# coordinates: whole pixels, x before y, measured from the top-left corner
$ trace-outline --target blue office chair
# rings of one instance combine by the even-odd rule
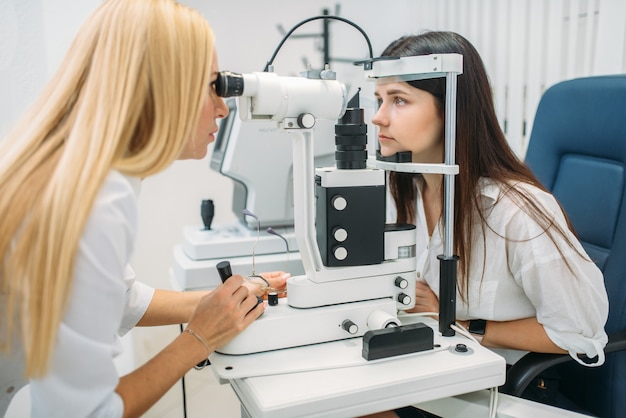
[[[539,179],[559,200],[572,222],[581,242],[589,255],[603,272],[609,299],[609,317],[605,328],[609,338],[605,364],[597,369],[581,366],[566,355],[558,355],[530,353],[513,366],[507,374],[507,381],[500,391],[520,397],[535,376],[551,367],[556,367],[562,377],[559,386],[559,394],[572,401],[580,411],[603,417],[623,417],[626,410],[626,319],[626,74],[620,75],[587,77],[561,82],[549,88],[542,97],[538,107],[526,157],[527,163]]]

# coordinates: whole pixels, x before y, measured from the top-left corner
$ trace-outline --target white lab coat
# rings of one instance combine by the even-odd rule
[[[133,251],[137,230],[137,196],[140,186],[140,180],[112,172],[108,177],[99,193],[79,245],[73,285],[67,310],[60,326],[49,372],[43,379],[30,379],[32,417],[120,417],[123,413],[123,402],[115,392],[119,377],[113,360],[120,352],[121,348],[119,338],[135,326],[145,312],[154,294],[154,289],[135,281],[135,274],[128,265]],[[6,390],[13,385],[16,390],[25,382],[21,378],[23,360],[19,351],[9,356],[0,356],[0,415],[4,413],[15,390],[8,394]]]

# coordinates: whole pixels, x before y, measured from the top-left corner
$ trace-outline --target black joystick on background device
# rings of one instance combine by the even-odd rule
[[[223,283],[229,278],[232,276],[232,271],[230,263],[227,261],[220,261],[216,266],[219,275],[222,282]],[[257,296],[257,305],[255,305],[255,308],[258,304],[263,303],[263,299],[261,297]]]
[[[201,207],[201,216],[204,226],[204,230],[211,230],[211,224],[213,220],[215,211],[214,204],[212,200],[208,199],[206,200],[202,200]]]

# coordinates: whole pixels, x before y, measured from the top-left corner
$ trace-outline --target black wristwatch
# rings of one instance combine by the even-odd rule
[[[478,335],[483,335],[485,334],[486,324],[487,321],[482,319],[474,319],[469,321],[469,324],[468,329],[470,333]]]

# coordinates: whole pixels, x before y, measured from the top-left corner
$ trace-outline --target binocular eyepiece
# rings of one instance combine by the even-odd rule
[[[218,76],[215,82],[215,87],[217,95],[224,98],[239,96],[243,95],[244,85],[244,79],[242,73],[235,73],[228,71],[222,71],[218,73]]]
[[[346,90],[344,85],[335,80],[315,79],[304,77],[282,77],[273,72],[236,73],[228,71],[220,71],[211,86],[219,97],[225,98],[238,96],[239,114],[242,120],[270,120],[280,123],[285,122],[291,127],[296,125],[300,128],[305,128],[306,124],[302,125],[299,119],[304,115],[313,115],[315,119],[328,120],[336,120],[344,114],[346,107]]]

